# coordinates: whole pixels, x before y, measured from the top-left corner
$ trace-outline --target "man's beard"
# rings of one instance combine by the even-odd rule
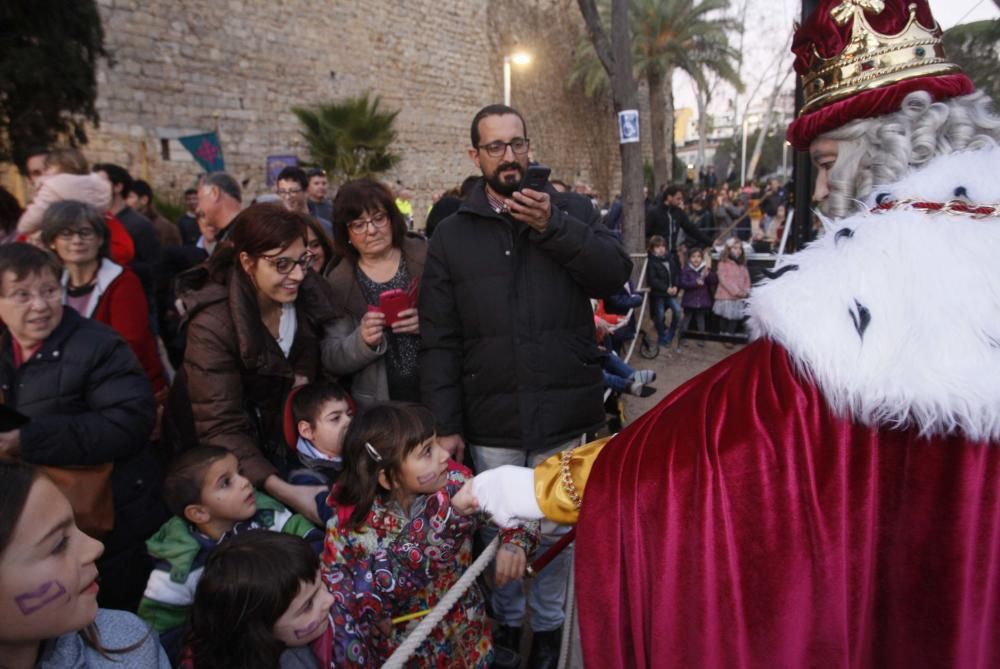
[[[518,162],[508,162],[498,166],[491,176],[484,176],[486,182],[495,193],[509,197],[519,189],[523,176],[523,168]],[[516,179],[512,181],[505,181],[500,178],[500,173],[509,169],[516,169],[518,175]]]

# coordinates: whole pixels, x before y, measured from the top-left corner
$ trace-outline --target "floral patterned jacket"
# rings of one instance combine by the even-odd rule
[[[346,645],[335,639],[334,656],[337,668],[378,666],[399,646],[420,620],[390,627],[386,619],[434,607],[472,562],[472,541],[475,531],[488,520],[481,514],[461,518],[451,510],[450,499],[473,474],[470,470],[452,461],[445,486],[435,494],[418,496],[407,515],[399,504],[386,498],[377,498],[362,530],[352,530],[347,523],[351,510],[339,507],[331,494],[327,500],[332,512],[327,525],[323,564],[328,583],[338,602],[345,602],[354,620],[344,621],[355,633],[345,636]],[[477,584],[471,587],[412,657],[407,666],[447,668],[488,667],[492,660],[492,642],[483,596]],[[522,547],[529,556],[536,547],[540,536],[537,522],[521,528],[501,531],[501,541]]]

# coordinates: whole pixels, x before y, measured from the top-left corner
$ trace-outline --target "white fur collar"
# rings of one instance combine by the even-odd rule
[[[973,440],[1000,441],[1000,228],[1000,217],[980,219],[959,215],[931,215],[917,211],[898,210],[875,214],[863,213],[830,223],[826,235],[783,263],[799,267],[754,288],[750,303],[750,324],[754,336],[768,336],[784,346],[803,372],[816,382],[835,411],[869,425],[915,425],[926,436],[960,432]],[[1000,204],[1000,148],[986,151],[945,156],[894,186],[877,190],[894,198],[916,197],[938,201],[951,200],[960,186],[979,204]]]

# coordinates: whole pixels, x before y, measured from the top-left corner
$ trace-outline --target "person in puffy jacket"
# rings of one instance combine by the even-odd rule
[[[178,298],[183,305],[187,340],[183,364],[171,388],[164,417],[164,437],[170,450],[184,450],[196,444],[226,448],[238,457],[241,469],[254,486],[315,521],[314,489],[307,486],[293,486],[283,479],[297,461],[285,445],[282,430],[283,407],[292,388],[321,377],[320,342],[333,315],[327,284],[309,268],[313,257],[306,251],[306,215],[272,204],[258,204],[243,211],[232,221],[225,238],[207,263],[182,274],[178,279]]]
[[[679,291],[680,268],[676,255],[669,253],[665,239],[657,234],[649,239],[648,248],[647,282],[650,290],[651,317],[658,334],[658,346],[670,346],[681,320],[682,314],[681,307],[678,297]],[[672,314],[669,330],[665,322],[665,316],[668,306]]]
[[[54,255],[33,246],[19,243],[0,247],[0,319],[6,325],[0,333],[0,387],[5,405],[30,419],[18,428],[0,432],[0,457],[17,457],[32,464],[61,467],[114,463],[110,482],[114,504],[114,527],[104,539],[105,553],[96,563],[103,579],[99,602],[109,608],[136,610],[150,567],[143,541],[162,523],[167,513],[159,494],[159,472],[148,441],[154,424],[155,408],[151,386],[131,349],[113,329],[95,320],[81,317],[72,307],[63,305],[62,269]]]
[[[712,306],[712,287],[716,278],[705,259],[701,248],[693,248],[689,251],[688,262],[681,272],[680,279],[680,285],[684,290],[681,303],[684,313],[681,329],[681,338],[687,330],[693,318],[702,334],[706,332],[706,323],[705,319]],[[698,339],[698,347],[704,347],[704,340]]]

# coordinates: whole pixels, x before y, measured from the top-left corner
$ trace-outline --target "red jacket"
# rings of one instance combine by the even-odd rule
[[[112,327],[129,344],[142,366],[153,387],[153,392],[157,393],[167,387],[165,374],[159,356],[157,344],[150,327],[148,304],[139,279],[133,272],[107,259],[103,259],[98,271],[95,293],[89,304],[88,313],[80,314]]]

